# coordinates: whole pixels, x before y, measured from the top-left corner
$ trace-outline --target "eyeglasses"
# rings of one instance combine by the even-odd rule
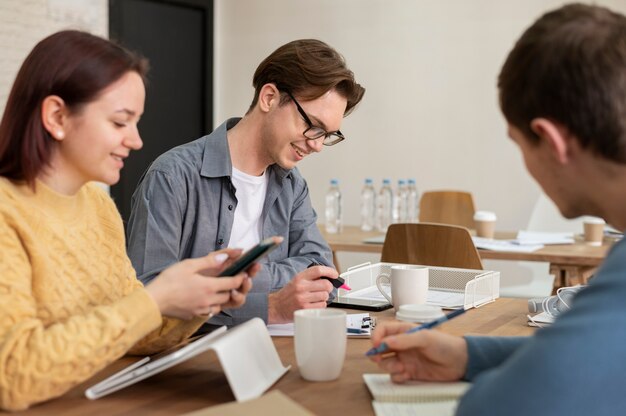
[[[286,92],[296,106],[298,111],[308,126],[308,127],[303,133],[303,134],[307,140],[315,140],[323,137],[323,145],[327,146],[331,146],[345,140],[345,136],[339,131],[328,132],[322,128],[314,125],[301,106],[290,92]]]

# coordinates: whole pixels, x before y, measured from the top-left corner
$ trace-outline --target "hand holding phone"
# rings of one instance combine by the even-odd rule
[[[230,276],[234,276],[249,268],[252,264],[272,251],[283,241],[283,237],[273,236],[264,240],[243,254],[219,274],[219,277]]]

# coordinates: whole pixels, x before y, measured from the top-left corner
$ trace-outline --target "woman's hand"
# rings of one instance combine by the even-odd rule
[[[232,277],[209,277],[216,276],[234,259],[240,256],[242,250],[236,249],[225,249],[208,254],[204,257],[184,260],[169,267],[159,274],[146,288],[157,304],[163,316],[184,319],[190,319],[197,316],[203,316],[216,314],[224,307],[240,307],[245,301],[245,297],[251,287],[250,275],[244,272]],[[251,276],[257,273],[261,266],[255,265],[248,269]]]

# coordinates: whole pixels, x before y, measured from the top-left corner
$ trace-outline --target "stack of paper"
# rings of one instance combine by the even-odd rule
[[[464,292],[461,292],[449,290],[437,290],[432,288],[428,290],[427,301],[427,305],[438,306],[448,309],[456,309],[464,306],[465,296]],[[347,298],[369,300],[374,301],[387,302],[387,299],[382,295],[377,286],[370,286],[359,290],[355,290],[343,296]],[[389,285],[384,285],[383,288],[389,297],[391,297],[391,289]]]
[[[515,240],[497,240],[478,237],[472,237],[472,239],[476,248],[495,251],[518,252],[529,253],[540,249],[544,247],[543,244],[520,244]]]
[[[537,327],[544,327],[549,326],[553,323],[555,318],[551,315],[545,312],[543,312],[533,315],[527,315],[528,321],[528,326]]]
[[[518,232],[516,242],[521,245],[536,245],[541,244],[545,245],[560,244],[574,244],[574,234],[571,232],[550,232],[528,231],[523,230]]]

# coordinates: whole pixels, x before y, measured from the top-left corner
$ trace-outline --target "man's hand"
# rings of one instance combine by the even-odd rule
[[[293,322],[293,314],[295,310],[302,309],[325,308],[330,293],[333,289],[332,284],[327,280],[319,278],[323,276],[334,279],[338,277],[337,271],[331,267],[323,266],[315,266],[307,269],[296,275],[288,284],[278,291],[269,295],[268,324]]]
[[[372,343],[376,348],[383,340],[388,346],[391,354],[385,354],[372,356],[372,360],[378,363],[380,368],[389,373],[393,382],[402,383],[408,380],[443,381],[451,381],[461,379],[465,373],[468,361],[467,345],[464,338],[450,335],[434,330],[423,330],[410,334],[403,333],[415,326],[413,324],[396,322],[386,322],[378,325],[372,336]]]

